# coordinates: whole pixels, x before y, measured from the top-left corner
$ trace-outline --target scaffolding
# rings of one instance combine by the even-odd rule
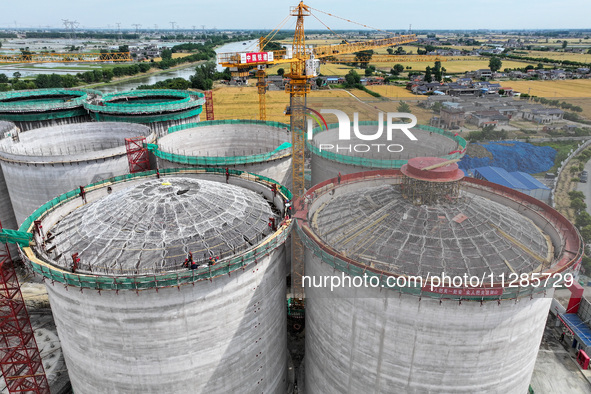
[[[403,197],[409,200],[416,205],[431,205],[441,203],[452,203],[458,198],[460,189],[460,181],[444,182],[434,182],[424,181],[405,176],[402,180],[402,184],[401,189]]]
[[[59,62],[63,63],[102,62],[131,62],[133,60],[129,52],[111,52],[109,53],[43,53],[21,54],[10,55],[0,54],[0,63],[28,63]]]
[[[167,90],[140,90],[135,91],[116,93],[103,96],[97,101],[87,102],[84,103],[85,108],[93,113],[104,115],[105,114],[121,115],[150,114],[157,115],[161,114],[166,118],[166,113],[190,110],[200,108],[205,104],[205,97],[203,93],[183,91]]]
[[[100,92],[91,90],[73,89],[65,89],[53,88],[51,89],[42,89],[19,91],[13,91],[0,93],[0,113],[15,113],[42,112],[82,108],[90,95],[100,95]]]
[[[72,273],[69,269],[50,264],[40,259],[32,248],[25,246],[23,257],[35,272],[51,280],[70,286],[100,290],[130,290],[137,291],[157,288],[176,287],[204,280],[210,280],[225,275],[231,275],[233,271],[241,270],[263,258],[285,242],[290,233],[292,221],[281,222],[278,230],[265,238],[264,242],[260,242],[264,229],[268,229],[268,218],[274,216],[265,210],[264,214],[258,215],[261,219],[257,224],[248,219],[254,231],[249,239],[242,237],[234,238],[246,248],[234,256],[234,252],[242,248],[237,242],[235,248],[218,255],[222,259],[216,264],[200,264],[199,269],[188,270],[180,263],[187,255],[179,256],[173,264],[168,266],[160,266],[148,265],[144,267],[121,270],[116,269],[98,270],[99,274],[83,273],[86,267],[83,259],[79,272]],[[83,188],[89,193],[98,188],[113,187],[118,184],[132,180],[151,179],[166,175],[199,174],[224,175],[226,170],[222,168],[204,168],[202,169],[162,169],[159,174],[153,170],[141,173],[123,175],[87,185]],[[80,188],[61,195],[44,204],[22,223],[20,230],[31,233],[34,231],[35,221],[59,207],[79,199]],[[292,195],[288,189],[269,178],[242,171],[229,169],[230,177],[238,177],[243,181],[252,181],[269,188],[273,183],[284,199],[291,199]],[[201,255],[195,254],[195,260],[201,260]],[[200,210],[189,210],[194,214],[198,214]],[[207,235],[217,235],[208,230]],[[147,249],[146,253],[158,253]],[[218,193],[217,188],[226,184],[220,184],[215,186]],[[244,221],[235,221],[239,226]],[[136,212],[127,212],[127,216]],[[183,192],[178,196],[188,194]],[[187,221],[193,220],[188,216]],[[110,253],[107,247],[106,252]]]
[[[0,245],[0,368],[10,394],[23,393],[50,394],[49,386],[42,363],[41,357],[30,321],[20,289],[18,278],[7,245]]]
[[[205,96],[206,119],[206,121],[211,121],[215,119],[214,114],[213,96],[213,92],[210,90],[204,92]]]
[[[137,136],[139,137],[125,138],[125,143],[130,173],[134,173],[146,171],[150,170],[149,156],[146,141],[146,137],[142,136]]]
[[[583,252],[582,243],[575,227],[553,209],[530,197],[501,186],[470,178],[460,181],[459,197],[453,203],[448,201],[430,205],[415,205],[401,196],[402,176],[398,170],[380,170],[347,175],[341,180],[352,190],[347,193],[335,193],[336,183],[334,179],[320,183],[307,192],[304,199],[299,201],[303,206],[296,216],[298,233],[311,254],[338,270],[350,276],[367,276],[381,287],[412,295],[461,300],[496,300],[521,298],[543,293],[562,280],[563,275],[552,275],[557,272],[570,272],[577,269]],[[467,284],[450,292],[429,289],[430,279],[443,273],[449,276],[483,277],[482,286]],[[545,278],[543,286],[529,285],[509,286],[499,278],[503,275],[529,275],[535,273]],[[553,233],[554,229],[561,233],[561,240],[555,241]],[[421,278],[416,286],[409,282],[412,278]],[[556,248],[555,242],[562,242],[562,247]]]

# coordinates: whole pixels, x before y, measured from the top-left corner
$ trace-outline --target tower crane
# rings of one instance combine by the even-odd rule
[[[290,95],[290,126],[292,142],[292,193],[294,202],[303,195],[305,190],[304,165],[306,115],[307,117],[306,100],[307,95],[311,90],[310,79],[318,75],[320,59],[382,47],[386,47],[414,42],[417,40],[414,34],[397,36],[354,43],[344,43],[335,45],[319,46],[312,49],[307,48],[305,44],[304,18],[311,15],[314,9],[300,1],[298,5],[290,8],[290,16],[296,16],[295,32],[291,49],[263,52],[266,41],[263,37],[259,42],[259,52],[225,53],[218,54],[218,62],[224,67],[228,67],[234,76],[242,77],[248,75],[249,70],[256,67],[257,87],[259,95],[260,120],[266,120],[266,111],[265,94],[267,86],[265,78],[265,68],[270,65],[281,64],[289,64],[291,70],[286,75],[288,82],[285,87],[285,92]],[[303,303],[304,294],[302,280],[304,269],[304,246],[295,233],[292,239],[292,290],[293,298]],[[297,211],[297,205],[292,208]]]

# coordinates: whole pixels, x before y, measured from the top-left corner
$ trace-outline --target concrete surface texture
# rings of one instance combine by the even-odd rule
[[[11,229],[17,229],[17,224],[12,204],[3,173],[0,166],[0,221],[2,228]],[[15,124],[10,122],[0,121],[0,138],[10,138],[17,133],[17,130]],[[18,251],[16,245],[12,244],[7,244],[11,255],[14,259],[18,257]]]
[[[360,284],[331,287],[331,277],[363,276],[359,272],[382,276],[438,276],[443,272],[452,277],[493,275],[528,272],[551,271],[560,267],[572,269],[580,255],[570,249],[578,249],[580,238],[574,227],[566,227],[562,216],[534,200],[522,200],[523,195],[500,191],[495,184],[468,180],[460,181],[459,198],[426,205],[414,205],[415,197],[401,197],[400,188],[409,191],[408,179],[391,170],[350,176],[338,185],[328,183],[309,190],[297,224],[309,246],[305,255],[305,273],[312,278],[329,278],[329,284],[308,282],[306,289],[306,392],[313,393],[429,393],[525,393],[528,389],[554,289],[541,283],[510,292],[505,287],[503,294],[497,297],[467,299],[433,292],[426,286],[413,291],[412,286],[393,289]],[[420,181],[436,190],[435,182]]]
[[[339,171],[344,175],[371,169],[383,168],[371,164],[371,160],[407,160],[414,157],[429,156],[438,157],[447,155],[458,148],[457,143],[452,139],[439,134],[415,128],[409,129],[418,140],[412,141],[400,132],[394,136],[393,141],[388,141],[385,130],[380,138],[374,141],[365,141],[357,138],[352,131],[351,140],[339,141],[338,128],[328,130],[315,135],[312,144],[320,149],[321,144],[332,144],[335,148],[322,148],[325,152],[367,160],[366,164],[360,165],[340,162],[314,154],[311,157],[312,179],[312,186],[337,176]],[[353,146],[358,145],[384,144],[378,151],[375,147],[364,153],[365,148],[360,148],[357,152]],[[377,126],[359,126],[360,131],[364,134],[370,135],[376,133]],[[399,144],[403,146],[403,150],[397,153],[398,147],[392,147],[390,152],[386,147],[392,144]],[[350,152],[348,146],[352,146]],[[337,145],[341,148],[336,150]]]
[[[195,158],[229,158],[239,156],[251,156],[270,153],[284,143],[291,143],[291,135],[287,133],[285,129],[266,125],[243,123],[245,124],[224,124],[198,127],[174,132],[158,139],[158,148],[163,152]],[[229,165],[216,165],[250,172],[269,177],[278,181],[283,185],[291,188],[291,149],[278,151],[267,160],[251,158],[247,164]],[[182,166],[186,163],[171,161],[159,158],[158,162],[160,168],[169,168]]]
[[[91,290],[67,289],[61,284],[48,285],[50,303],[54,315],[74,392],[79,393],[236,393],[248,391],[254,392],[285,393],[287,356],[286,343],[285,278],[284,249],[278,249],[245,271],[188,286],[143,291],[138,294],[132,291],[104,291],[100,293]]]
[[[286,308],[285,304],[286,282],[285,248],[279,244],[262,257],[227,274],[178,286],[150,288],[141,291],[119,290],[98,291],[46,280],[47,290],[74,392],[79,393],[231,393],[246,392],[285,393],[287,384]],[[234,176],[227,185],[222,175],[198,173],[188,181],[189,175],[183,172],[182,176],[164,176],[158,179],[139,178],[114,184],[111,191],[105,185],[88,193],[89,203],[82,207],[78,198],[55,207],[43,217],[43,228],[55,234],[71,231],[71,240],[60,239],[59,243],[79,245],[83,262],[95,259],[93,267],[111,266],[116,256],[125,252],[127,261],[117,260],[116,267],[158,266],[170,251],[184,255],[185,244],[197,259],[203,251],[224,248],[237,258],[243,255],[248,262],[248,253],[262,243],[253,236],[260,231],[260,220],[269,213],[258,206],[259,202],[271,206],[260,195],[273,200],[273,194],[268,185]],[[67,219],[78,211],[92,210],[94,205],[97,216],[79,220],[97,220],[98,224],[78,232],[67,228],[83,222]],[[62,270],[61,264],[47,257],[42,247],[35,247],[34,254],[53,270]],[[82,277],[118,277],[130,279],[134,275],[75,273]],[[282,198],[276,197],[273,209],[280,209]],[[247,250],[241,246],[246,242],[250,244]],[[86,241],[89,249],[82,249]],[[187,217],[185,210],[193,212]],[[97,233],[85,232],[89,228]]]
[[[149,128],[145,126],[125,123],[82,123],[38,129],[18,134],[18,138],[5,138],[0,141],[0,161],[18,225],[36,209],[46,202],[62,193],[93,182],[111,177],[128,173],[129,169],[124,138],[146,136],[148,141],[152,141],[154,137]]]
[[[119,114],[110,119],[109,115],[101,115],[101,118],[97,121],[104,122],[126,122],[145,125],[149,127],[157,136],[161,137],[167,135],[170,127],[183,125],[190,123],[198,123],[201,119],[201,115],[190,116],[189,114],[184,114],[180,113],[178,119],[162,120],[163,115],[145,115],[123,114]]]
[[[371,288],[336,288],[332,293],[329,289],[309,287],[306,291],[306,382],[306,393],[429,393],[473,393],[477,392],[522,394],[527,392],[551,300],[547,298],[508,300],[498,302],[462,302],[424,298]],[[306,250],[306,275],[334,275],[334,269]]]
[[[562,330],[562,324],[557,325],[557,318],[550,313],[548,319],[532,377],[531,386],[535,393],[552,394],[561,394],[565,393],[574,394],[586,394],[591,392],[591,371],[587,370],[583,370],[577,365],[576,360],[575,350],[570,346],[570,342],[561,342],[560,337]]]

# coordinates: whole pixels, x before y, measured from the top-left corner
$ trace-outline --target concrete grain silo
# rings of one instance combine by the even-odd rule
[[[90,99],[84,105],[94,120],[101,122],[127,122],[143,124],[148,126],[159,136],[165,135],[169,127],[195,122],[199,122],[205,99],[202,93],[186,91],[168,90],[135,90],[110,94]]]
[[[291,187],[291,136],[288,132],[289,126],[283,123],[246,120],[217,120],[183,125],[170,128],[169,133],[158,140],[158,148],[153,151],[158,158],[158,168],[172,168],[182,166],[215,167],[228,168],[247,171],[269,177],[278,181],[285,186]]]
[[[339,140],[339,124],[329,124],[327,128],[315,128],[313,140],[306,142],[306,148],[311,154],[312,186],[337,176],[340,171],[342,175],[373,169],[392,169],[399,168],[413,157],[431,156],[449,159],[461,158],[465,154],[466,141],[461,137],[453,133],[429,126],[419,125],[409,129],[416,139],[412,141],[399,130],[394,130],[392,140],[387,140],[387,127],[384,123],[382,135],[377,140],[363,140],[351,133],[351,140]],[[364,135],[372,135],[377,133],[379,123],[375,121],[359,122],[359,131]]]
[[[240,392],[285,393],[287,369],[284,248],[280,247],[291,229],[291,222],[282,222],[279,213],[284,210],[283,200],[292,196],[283,187],[275,197],[269,182],[244,173],[226,180],[224,175],[212,171],[177,169],[142,175],[135,174],[89,186],[84,206],[76,190],[61,196],[26,220],[20,229],[35,234],[34,246],[21,249],[32,269],[45,277],[51,306],[74,391],[78,393],[236,393]],[[42,220],[43,233],[35,232],[36,219]],[[184,261],[193,258],[195,268],[186,267]],[[74,253],[80,261],[73,267]],[[275,227],[269,223],[275,218]]]
[[[84,107],[85,102],[90,98],[100,95],[100,92],[88,90],[51,88],[53,89],[45,89],[14,91],[0,93],[0,120],[14,122],[21,131],[25,131],[38,128],[86,122],[90,121],[90,117]]]
[[[125,143],[125,138],[145,136],[148,142],[153,141],[154,135],[147,126],[126,123],[104,122],[106,123],[84,123],[42,128],[18,134],[17,138],[8,136],[0,140],[0,162],[18,225],[38,207],[53,198],[76,187],[115,176],[129,173],[129,168]]]
[[[3,173],[0,166],[0,222],[3,228],[10,229],[16,229],[17,227],[16,219]],[[18,130],[13,122],[0,121],[0,138],[12,138],[18,134]],[[16,246],[12,244],[7,244],[11,255],[14,260],[18,255]]]
[[[464,177],[455,163],[436,158],[414,158],[399,170],[371,171],[344,176],[339,186],[334,179],[317,185],[307,192],[297,217],[298,231],[306,247],[305,270],[306,316],[305,390],[311,393],[509,393],[522,394],[527,392],[556,284],[571,281],[578,270],[582,254],[582,244],[576,228],[555,210],[529,196],[489,182]]]

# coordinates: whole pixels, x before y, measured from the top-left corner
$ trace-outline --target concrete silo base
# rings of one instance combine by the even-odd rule
[[[358,393],[362,392],[383,393],[465,393],[486,392],[523,394],[527,392],[552,297],[501,301],[500,305],[495,302],[461,302],[445,300],[440,304],[438,300],[407,295],[385,289],[381,291],[371,288],[343,288],[334,290],[306,287],[306,393]],[[342,274],[306,251],[306,276],[329,276]]]
[[[280,248],[255,265],[227,276],[185,286],[138,292],[125,291],[106,291],[98,295],[96,291],[64,287],[61,283],[47,286],[74,392],[85,393],[141,392],[146,393],[231,393],[246,392],[285,393],[287,385],[287,360],[285,326],[285,266],[277,262],[283,258],[284,250]]]

